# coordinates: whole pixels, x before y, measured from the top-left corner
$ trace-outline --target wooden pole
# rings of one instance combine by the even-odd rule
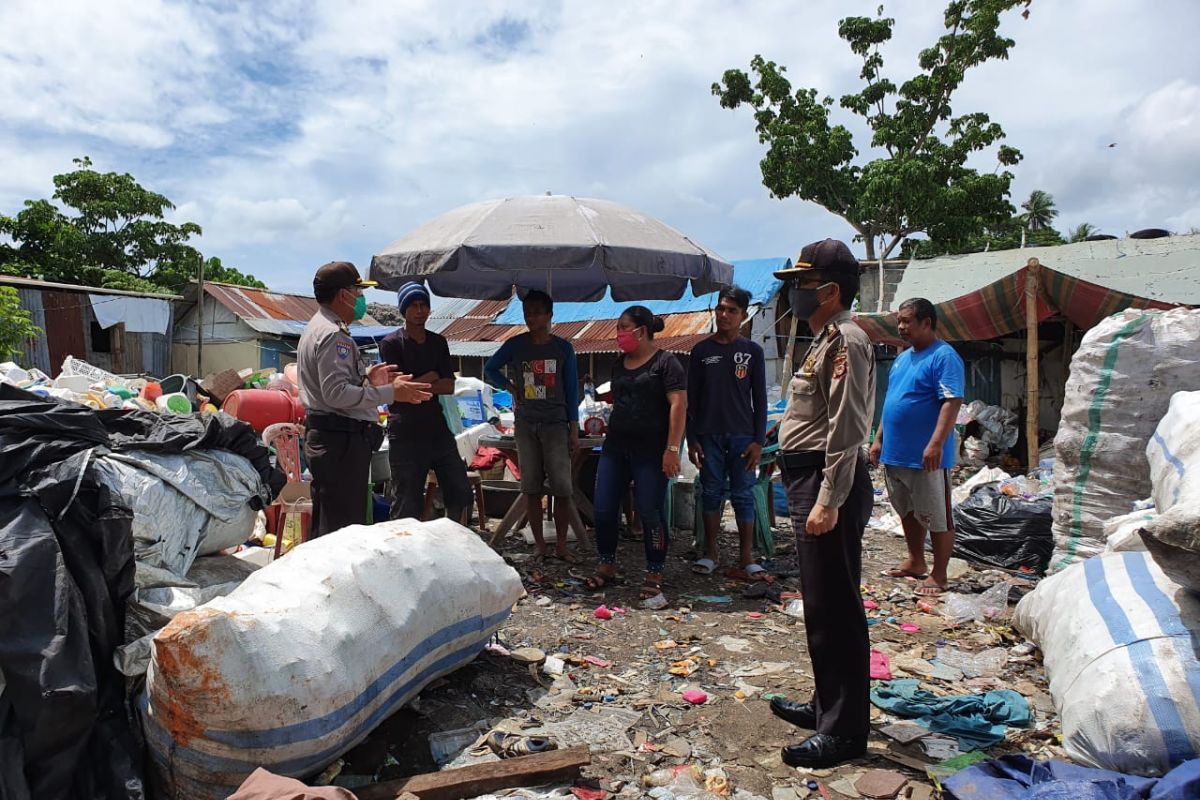
[[[784,398],[788,398],[788,388],[792,375],[792,370],[794,351],[798,329],[799,321],[793,310],[789,334],[782,371],[779,378],[781,389],[781,393]]]
[[[204,278],[204,261],[201,255],[199,262],[198,274],[197,305],[197,370],[195,378],[198,380],[203,380],[205,376],[202,365],[203,333]]]
[[[1039,394],[1039,356],[1038,307],[1040,262],[1035,258],[1031,258],[1027,261],[1025,289],[1026,325],[1026,368],[1027,374],[1026,413],[1027,463],[1028,470],[1036,469],[1039,462],[1038,423],[1040,399]]]

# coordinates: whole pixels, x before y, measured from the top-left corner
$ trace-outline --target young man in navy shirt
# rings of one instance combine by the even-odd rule
[[[766,415],[765,357],[760,346],[739,334],[748,314],[749,292],[736,286],[721,290],[715,310],[717,332],[693,347],[688,374],[688,450],[690,459],[699,468],[702,487],[706,554],[693,565],[693,572],[711,575],[719,561],[718,538],[727,484],[739,533],[740,549],[738,566],[727,575],[752,581],[766,579],[765,569],[754,561],[752,549],[755,517],[753,490],[765,437]]]
[[[947,566],[953,550],[954,532],[951,510],[949,470],[953,467],[958,449],[953,429],[964,397],[964,363],[954,348],[937,336],[937,312],[927,299],[917,298],[903,302],[896,311],[900,336],[912,346],[899,355],[891,367],[881,422],[869,454],[873,463],[884,463],[889,500],[902,521],[909,556],[897,567],[885,572],[891,576],[924,580],[915,593],[925,596],[939,595],[948,585]],[[925,542],[927,532],[932,536],[933,566],[926,577]]]

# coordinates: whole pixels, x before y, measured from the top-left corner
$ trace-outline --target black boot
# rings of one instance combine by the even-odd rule
[[[777,697],[770,700],[770,708],[773,714],[783,720],[801,728],[812,730],[816,729],[816,715],[814,706],[812,702],[800,703]]]
[[[831,767],[844,762],[864,756],[866,752],[866,741],[833,736],[826,734],[815,734],[799,744],[786,746],[782,750],[782,760],[790,766],[819,769]]]

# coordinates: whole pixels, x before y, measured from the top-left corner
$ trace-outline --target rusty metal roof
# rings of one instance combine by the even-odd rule
[[[306,322],[316,313],[319,307],[315,297],[281,293],[248,287],[220,284],[206,283],[204,287],[206,293],[238,317],[244,319],[263,319],[292,320]]]
[[[657,334],[653,342],[661,349],[676,353],[689,354],[697,343],[709,337],[712,333],[699,333],[690,335],[665,337]],[[595,340],[576,340],[572,342],[577,354],[615,354],[620,352],[614,339],[597,339]]]

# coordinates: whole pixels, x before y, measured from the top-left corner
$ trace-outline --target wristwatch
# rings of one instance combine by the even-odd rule
[[[680,451],[680,447],[676,445],[667,445],[667,451],[678,454]]]

